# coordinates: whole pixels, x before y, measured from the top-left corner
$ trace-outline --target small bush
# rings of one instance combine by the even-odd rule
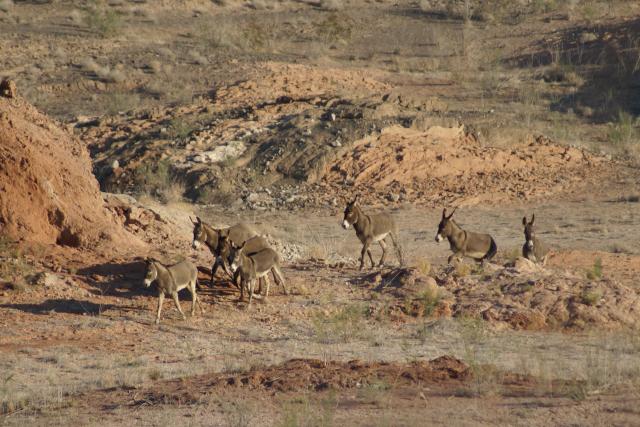
[[[591,269],[587,271],[586,276],[589,280],[598,280],[602,278],[603,272],[603,267],[601,258],[597,258],[594,263]]]
[[[89,28],[103,37],[110,37],[116,34],[120,28],[122,23],[120,15],[114,10],[97,6],[96,7],[92,7],[85,10],[84,21]]]
[[[0,235],[0,281],[9,282],[12,289],[19,291],[23,291],[27,289],[27,284],[33,281],[33,267],[25,261],[22,253],[15,242],[11,240],[8,236]]]
[[[187,121],[181,118],[173,118],[169,123],[168,132],[168,136],[173,139],[181,139],[185,138],[195,129],[193,125]]]
[[[592,291],[585,290],[582,295],[581,298],[582,298],[582,302],[587,305],[592,306],[596,305],[602,298],[602,292],[598,290],[590,290]]]
[[[462,261],[458,261],[455,266],[454,273],[453,273],[455,277],[465,277],[470,275],[472,271],[472,268],[467,264]]]
[[[103,104],[106,114],[115,115],[121,112],[124,112],[132,110],[136,108],[140,105],[140,96],[134,93],[124,92],[114,92],[106,95]]]
[[[348,342],[362,337],[365,324],[364,319],[366,313],[363,307],[358,305],[351,305],[340,309],[336,312],[331,314],[319,314],[312,319],[314,331],[317,340],[322,343]]]
[[[608,134],[608,138],[611,143],[619,146],[629,144],[634,142],[638,142],[638,133],[637,128],[640,120],[636,119],[630,114],[619,110],[616,122],[610,125]]]
[[[418,299],[420,302],[424,310],[424,316],[426,317],[430,316],[438,305],[441,299],[441,295],[438,288],[429,288],[418,295]]]
[[[159,199],[164,202],[175,201],[175,196],[179,194],[180,198],[184,190],[184,185],[172,170],[171,164],[169,160],[165,159],[155,163],[151,162],[144,162],[133,171],[133,178],[136,191],[150,195]],[[174,199],[167,200],[168,196]]]
[[[420,258],[416,263],[416,267],[419,272],[425,275],[428,275],[431,271],[431,266],[430,262],[426,259],[424,258]]]
[[[328,44],[332,43],[336,43],[349,40],[352,34],[352,22],[348,17],[343,14],[331,13],[324,19],[314,24],[317,36],[321,41]]]
[[[195,192],[194,202],[205,204],[217,204],[228,205],[234,202],[238,197],[231,182],[227,181],[218,181],[217,186],[209,184],[198,187]]]

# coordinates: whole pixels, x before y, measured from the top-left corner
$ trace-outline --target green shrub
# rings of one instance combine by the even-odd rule
[[[602,278],[603,272],[603,267],[601,258],[597,258],[594,263],[591,269],[587,271],[586,275],[589,280],[598,280]]]
[[[85,11],[84,20],[85,24],[93,31],[104,37],[110,37],[116,34],[122,25],[122,21],[120,15],[114,10],[101,6],[95,6],[87,8]]]

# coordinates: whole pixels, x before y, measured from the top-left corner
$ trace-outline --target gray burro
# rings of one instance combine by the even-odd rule
[[[238,223],[228,228],[216,229],[205,223],[197,216],[195,221],[191,220],[194,225],[192,247],[196,250],[202,242],[207,246],[215,257],[215,260],[211,270],[211,285],[213,285],[214,277],[218,267],[222,265],[224,270],[232,277],[232,274],[225,258],[221,257],[218,251],[220,238],[224,236],[228,238],[234,245],[239,245],[258,234],[250,225],[243,222]]]
[[[488,234],[471,232],[462,229],[452,218],[457,208],[455,208],[447,217],[446,208],[444,208],[435,239],[438,242],[448,239],[453,254],[449,256],[448,261],[449,265],[454,258],[468,257],[480,262],[490,261],[495,255],[497,251],[497,246],[492,236]]]
[[[283,286],[285,294],[288,294],[283,275],[280,266],[280,259],[276,251],[270,248],[266,248],[256,253],[249,255],[245,252],[247,243],[246,242],[239,246],[232,246],[230,255],[231,267],[234,271],[237,271],[241,280],[241,294],[240,299],[244,299],[244,291],[246,286],[249,296],[249,302],[247,308],[250,308],[254,294],[256,281],[261,278],[264,278],[266,282],[266,289],[264,299],[268,297],[270,282],[269,284],[268,274],[271,270],[277,283]]]
[[[197,303],[200,308],[202,314],[204,310],[196,295],[197,277],[197,269],[195,265],[190,262],[185,260],[170,266],[166,266],[159,261],[149,257],[146,261],[146,272],[144,282],[145,287],[149,287],[154,281],[157,283],[158,293],[158,306],[155,324],[159,323],[165,295],[172,297],[176,306],[185,321],[186,317],[182,310],[179,301],[178,292],[184,288],[188,288],[192,296],[191,316],[195,316],[195,308]]]
[[[254,236],[244,242],[243,253],[250,256],[270,247],[270,246],[266,239],[262,236]],[[217,252],[220,257],[230,265],[232,265],[231,255],[233,244],[227,236],[220,236]],[[239,273],[236,269],[233,273],[233,283],[238,285]],[[263,278],[260,279],[260,291],[262,288],[262,284]]]
[[[524,227],[525,241],[522,250],[522,256],[530,261],[545,264],[547,259],[548,249],[542,240],[537,238],[535,234],[534,224],[535,218],[535,214],[532,214],[531,222],[528,222],[526,216],[524,217],[522,222]]]
[[[372,268],[376,266],[371,253],[370,246],[373,243],[378,242],[382,249],[383,253],[378,265],[382,266],[385,260],[387,244],[385,242],[386,238],[390,237],[396,250],[397,257],[400,264],[404,265],[402,249],[397,238],[397,227],[393,218],[389,213],[383,213],[372,215],[366,215],[358,205],[358,196],[356,196],[345,208],[342,226],[346,229],[353,225],[358,239],[362,242],[363,246],[361,253],[360,265],[359,269],[362,270],[365,262],[365,255],[368,255]]]

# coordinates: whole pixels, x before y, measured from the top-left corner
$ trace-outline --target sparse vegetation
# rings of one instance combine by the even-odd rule
[[[425,290],[418,295],[418,300],[421,304],[424,311],[424,316],[427,317],[431,315],[438,305],[441,299],[441,295],[439,290],[436,286],[436,288],[430,288]]]
[[[315,427],[329,427],[333,425],[337,403],[335,393],[331,393],[323,398],[319,399],[319,402],[313,402],[306,396],[292,399],[284,403],[281,409],[282,416],[281,420],[277,425],[280,427],[296,427],[300,426]]]
[[[363,338],[365,332],[365,317],[366,311],[364,307],[358,304],[354,304],[340,308],[333,312],[327,313],[320,313],[312,318],[315,339],[322,343],[347,342]]]
[[[552,414],[555,423],[579,425],[610,418],[621,424],[633,422],[640,379],[640,341],[630,295],[635,295],[637,175],[629,166],[632,150],[640,150],[640,121],[635,114],[639,50],[637,8],[632,1],[571,0],[439,0],[404,2],[346,0],[278,1],[261,0],[186,2],[113,1],[63,2],[0,2],[0,20],[8,35],[0,64],[25,98],[67,125],[89,148],[104,190],[146,195],[167,203],[187,198],[210,206],[152,206],[167,220],[167,234],[145,224],[148,213],[130,228],[149,248],[123,247],[123,253],[109,252],[111,234],[100,235],[97,248],[25,247],[0,237],[0,323],[11,326],[0,334],[0,418],[7,424],[113,424],[129,418],[153,425],[196,423],[239,426],[269,423],[285,426],[469,424],[505,425]],[[180,322],[170,299],[164,306],[174,314],[157,329],[147,323],[155,291],[141,289],[142,256],[193,257],[207,282],[211,256],[206,248],[191,250],[188,216],[199,215],[217,227],[245,220],[278,245],[293,292],[287,297],[272,281],[273,298],[246,311],[236,301],[238,290],[218,277],[211,288],[202,280],[202,300],[212,305],[206,316]],[[484,270],[468,259],[448,268],[441,265],[447,243],[434,247],[431,210],[420,203],[462,206],[479,203],[468,225],[496,233],[500,261],[515,261],[521,254],[520,209],[533,207],[547,225],[540,230],[558,252],[543,269],[514,269],[491,263]],[[339,228],[345,195],[361,190],[362,203],[398,215],[401,239],[416,269],[397,269],[392,250],[386,267],[357,272],[358,238]],[[423,145],[437,149],[437,160],[424,162],[428,180],[396,182],[385,167],[386,158],[408,163],[417,152],[397,150],[375,165],[368,164],[382,145],[392,147],[410,133],[463,124],[466,139],[452,145],[434,137]],[[438,382],[435,388],[411,370],[441,355],[454,355],[471,368],[471,378]],[[347,159],[389,181],[378,188],[354,176],[356,168],[331,163]],[[314,361],[300,370],[273,375],[279,364],[306,357]],[[345,384],[333,362],[353,360],[354,379]],[[244,153],[215,159],[218,147],[242,142]],[[468,156],[480,153],[490,166],[476,170]],[[327,381],[306,381],[318,368],[335,377]],[[405,364],[397,377],[379,376],[391,364]],[[625,256],[603,255],[608,270],[590,254],[607,249]],[[8,214],[6,228],[30,227]],[[403,280],[390,279],[399,270],[411,272]],[[322,176],[329,170],[340,176],[333,183]],[[447,396],[458,396],[453,417]],[[288,380],[299,373],[301,386],[289,386]],[[595,196],[580,189],[597,182]],[[465,173],[448,178],[458,162]],[[587,213],[574,213],[582,196]],[[123,206],[110,207],[120,222]],[[59,184],[46,197],[60,198]],[[32,274],[35,267],[57,272]],[[38,175],[29,185],[45,185]],[[571,204],[557,195],[571,193]],[[546,175],[547,164],[560,165]],[[576,402],[567,412],[567,397]]]
[[[195,128],[193,124],[182,118],[178,117],[171,119],[167,131],[167,135],[172,139],[182,139],[186,138],[189,134],[195,130]]]
[[[120,29],[122,24],[122,20],[119,14],[108,6],[101,3],[96,3],[84,10],[84,22],[94,32],[103,37],[111,37],[117,34]]]
[[[431,271],[431,263],[425,258],[421,258],[416,261],[416,267],[421,274],[428,275]]]
[[[617,121],[611,124],[609,131],[609,139],[611,143],[617,146],[622,146],[639,142],[638,129],[637,129],[640,124],[640,119],[634,117],[630,114],[622,110],[618,112]]]
[[[582,295],[582,302],[587,305],[592,306],[596,305],[602,298],[602,292],[596,289],[597,290],[585,290]]]
[[[135,169],[135,188],[138,193],[146,194],[150,196],[158,199],[164,203],[176,202],[181,200],[185,192],[185,185],[183,180],[173,171],[170,160],[163,159],[156,162],[145,162]]]
[[[589,280],[598,280],[602,278],[603,272],[602,258],[597,258],[594,262],[594,263],[591,269],[587,271],[586,276]]]

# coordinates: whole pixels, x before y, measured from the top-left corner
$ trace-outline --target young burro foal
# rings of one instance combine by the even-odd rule
[[[541,262],[544,266],[548,253],[548,249],[542,241],[535,236],[534,226],[535,214],[533,214],[530,222],[528,222],[526,216],[524,217],[522,222],[524,227],[525,241],[522,250],[523,257],[534,262]]]
[[[285,294],[288,294],[283,275],[280,266],[280,259],[277,253],[271,248],[266,248],[250,255],[245,252],[248,241],[239,246],[232,246],[230,252],[231,268],[238,273],[241,280],[241,293],[240,300],[244,299],[244,291],[246,286],[249,296],[248,309],[251,305],[254,294],[256,281],[261,278],[264,278],[266,282],[265,301],[268,296],[270,284],[268,277],[268,273],[272,270],[275,281],[283,286]]]
[[[244,242],[244,246],[243,253],[249,256],[271,247],[265,237],[259,236],[254,236]],[[226,262],[230,265],[232,264],[231,253],[234,243],[226,236],[221,236],[219,240],[217,251],[218,255]],[[233,269],[233,283],[239,286],[238,281],[239,275],[238,271]],[[261,285],[259,289],[262,289]],[[274,277],[275,279],[275,272]]]
[[[166,266],[154,259],[150,258],[146,260],[146,272],[144,282],[145,287],[149,287],[155,280],[157,283],[159,299],[156,319],[155,324],[159,323],[165,295],[172,297],[176,306],[185,321],[186,317],[182,310],[179,301],[178,292],[184,288],[188,288],[192,296],[192,301],[191,316],[195,316],[195,307],[197,302],[202,314],[204,311],[201,304],[196,295],[197,277],[197,267],[188,261],[182,261],[170,266]]]
[[[497,246],[491,235],[469,232],[462,229],[455,221],[451,219],[457,208],[455,208],[449,216],[446,215],[446,207],[443,211],[442,218],[439,224],[437,233],[435,239],[438,243],[446,238],[449,242],[450,248],[453,253],[448,259],[449,265],[455,256],[457,258],[464,256],[472,258],[479,262],[485,262],[491,260],[495,255],[497,251]]]
[[[404,265],[402,251],[397,239],[397,228],[395,222],[390,214],[386,213],[382,213],[374,215],[366,215],[362,210],[357,203],[358,195],[352,201],[348,203],[345,209],[342,225],[344,229],[348,229],[352,224],[356,232],[358,239],[362,242],[363,246],[361,253],[360,265],[359,269],[362,270],[365,262],[365,255],[368,255],[372,268],[375,266],[369,246],[373,243],[378,242],[382,249],[383,253],[378,265],[383,266],[386,255],[386,245],[385,241],[388,236],[390,237],[396,250],[397,257],[401,265]]]
[[[215,274],[220,264],[230,277],[232,274],[229,270],[227,260],[218,254],[219,241],[222,236],[226,236],[233,244],[239,245],[258,234],[252,227],[247,224],[242,222],[225,229],[215,229],[201,221],[200,217],[196,217],[196,221],[191,220],[194,225],[192,248],[197,249],[202,242],[207,246],[216,258],[211,271],[211,286],[213,283]]]

